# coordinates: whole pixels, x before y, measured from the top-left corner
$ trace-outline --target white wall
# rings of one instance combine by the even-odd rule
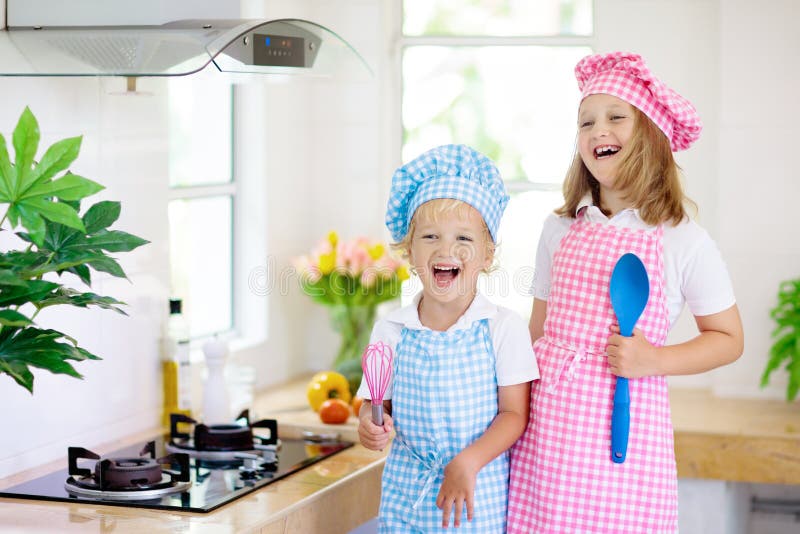
[[[800,76],[797,71],[800,37],[795,24],[800,18],[800,4],[793,0],[777,0],[756,4],[742,0],[729,0],[720,3],[721,52],[719,61],[721,90],[720,97],[719,178],[718,197],[720,226],[719,243],[728,260],[745,326],[746,340],[745,354],[740,364],[722,370],[714,379],[714,388],[721,394],[730,395],[755,393],[756,383],[765,363],[774,324],[769,317],[769,310],[775,303],[779,281],[800,277],[800,237],[795,210],[796,199],[800,198],[800,183],[798,179],[796,134],[800,111],[797,101],[797,89]],[[785,393],[786,373],[774,373],[769,393],[781,398]]]

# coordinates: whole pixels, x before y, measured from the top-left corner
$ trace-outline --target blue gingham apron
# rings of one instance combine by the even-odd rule
[[[453,518],[451,514],[448,531],[441,528],[442,512],[435,504],[443,479],[443,470],[453,457],[483,434],[497,414],[497,387],[495,361],[488,321],[483,319],[474,322],[470,328],[448,332],[404,328],[395,351],[392,407],[396,433],[383,473],[379,525],[380,533],[453,532]],[[508,453],[504,452],[478,472],[475,489],[473,521],[467,521],[466,508],[462,512],[462,523],[457,532],[502,533],[505,529],[508,482]]]

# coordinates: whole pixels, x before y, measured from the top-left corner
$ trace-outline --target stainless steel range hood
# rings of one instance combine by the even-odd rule
[[[70,12],[70,17],[57,17],[58,22],[81,20],[80,11],[98,3],[85,0],[52,3],[47,0],[0,0],[6,4],[6,28],[0,32],[0,76],[175,76],[191,74],[211,66],[225,72],[359,77],[372,73],[365,61],[347,42],[332,31],[311,21],[298,19],[262,20],[254,19],[185,19],[159,24],[119,25],[115,24],[55,25],[53,13],[30,11],[38,3],[42,10],[52,9],[56,4]],[[147,9],[147,2],[116,2],[121,10],[100,20],[142,19],[126,14],[126,10]],[[183,15],[202,11],[202,2],[183,2]],[[105,8],[114,0],[104,0]],[[15,25],[16,20],[28,25]],[[42,19],[43,25],[33,22]]]

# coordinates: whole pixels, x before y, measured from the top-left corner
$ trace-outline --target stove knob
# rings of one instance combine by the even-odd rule
[[[277,459],[273,462],[269,463],[265,463],[262,465],[262,469],[267,472],[274,472],[278,470],[278,464]]]
[[[258,477],[258,472],[254,470],[255,471],[249,471],[245,470],[241,467],[239,468],[240,472],[240,478],[243,480],[250,480],[254,479]]]
[[[242,460],[242,464],[239,468],[240,476],[245,479],[250,478],[255,478],[258,474],[259,470],[263,469],[263,460],[259,456],[245,453],[240,453],[235,455],[236,458]]]

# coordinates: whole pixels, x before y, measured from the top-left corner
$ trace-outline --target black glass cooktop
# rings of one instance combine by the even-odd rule
[[[282,439],[275,455],[278,461],[271,463],[269,469],[262,469],[254,472],[243,469],[244,460],[220,460],[190,459],[191,485],[186,490],[162,495],[147,499],[119,500],[105,493],[101,496],[77,495],[65,488],[65,483],[70,477],[67,465],[63,469],[5,489],[0,489],[0,497],[100,504],[118,506],[198,512],[207,512],[298,471],[353,445],[353,443],[339,440],[322,442],[297,439]],[[107,454],[103,457],[138,457],[143,444],[139,444]],[[155,453],[157,457],[168,455],[163,436],[155,439]],[[81,459],[81,467],[92,468],[93,461]]]

